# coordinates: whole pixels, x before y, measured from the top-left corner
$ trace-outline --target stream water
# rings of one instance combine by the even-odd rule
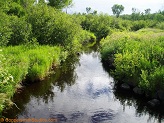
[[[149,110],[145,105],[144,99],[137,99],[131,94],[118,91],[114,89],[114,80],[105,70],[102,65],[99,52],[94,51],[82,53],[78,58],[71,58],[60,67],[56,71],[56,72],[42,81],[25,87],[21,89],[18,93],[14,95],[13,100],[17,107],[14,105],[11,109],[4,112],[3,115],[8,118],[24,119],[27,118],[34,118],[38,119],[43,118],[47,119],[51,118],[56,119],[55,123],[160,123],[164,122],[163,109],[159,110]]]

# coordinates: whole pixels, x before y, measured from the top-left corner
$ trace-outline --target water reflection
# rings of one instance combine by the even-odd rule
[[[80,58],[75,58],[71,57],[58,69],[54,75],[50,76],[43,81],[24,88],[21,93],[15,95],[13,100],[20,110],[15,107],[15,106],[10,110],[3,113],[4,116],[10,118],[57,118],[58,123],[148,123],[146,122],[152,123],[163,122],[163,111],[159,112],[154,112],[153,116],[150,111],[148,111],[142,98],[139,102],[139,100],[129,94],[113,89],[113,78],[103,69],[101,61],[100,56],[98,52],[88,50],[87,52],[81,54]]]
[[[53,85],[58,87],[61,91],[61,93],[68,84],[70,86],[74,84],[77,78],[77,74],[74,71],[76,67],[76,66],[80,64],[79,62],[79,58],[75,56],[70,56],[56,71],[55,76],[53,76]]]
[[[70,86],[74,84],[76,79],[76,75],[74,71],[77,63],[78,65],[79,58],[77,57],[72,57],[71,59],[69,58],[58,68],[56,68],[55,73],[45,78],[46,79],[40,82],[36,83],[35,83],[31,85],[25,86],[19,90],[19,93],[16,93],[13,98],[13,101],[16,105],[17,106],[13,105],[10,110],[7,110],[3,112],[3,114],[5,117],[12,118],[18,118],[18,115],[21,114],[25,116],[28,116],[28,112],[30,112],[26,110],[26,104],[27,104],[34,99],[33,98],[37,99],[38,100],[34,102],[38,104],[36,105],[40,105],[40,101],[42,103],[48,104],[49,103],[53,103],[55,95],[56,94],[52,91],[55,85],[62,93],[67,84],[68,85]],[[34,108],[34,106],[31,107]]]
[[[130,107],[135,107],[135,116],[137,117],[141,117],[146,115],[149,114],[147,121],[150,122],[154,121],[155,123],[156,119],[159,123],[163,123],[164,121],[164,107],[162,106],[154,108],[148,107],[148,104],[147,103],[149,100],[143,97],[138,96],[133,94],[134,93],[131,93],[121,90],[117,88],[116,87],[114,93],[116,98],[120,101],[121,105],[123,105],[123,109],[124,111],[125,107],[129,106]]]

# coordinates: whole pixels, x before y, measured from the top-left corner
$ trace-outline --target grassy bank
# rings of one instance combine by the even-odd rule
[[[16,89],[20,87],[20,83],[24,80],[32,82],[38,80],[40,80],[47,76],[50,71],[52,67],[60,65],[60,61],[65,59],[67,55],[67,52],[63,52],[60,47],[54,46],[53,47],[49,46],[43,46],[29,47],[25,46],[21,45],[23,46],[13,46],[1,48],[1,52],[0,53],[1,57],[0,72],[1,72],[0,77],[1,82],[0,85],[0,112],[2,112],[2,111],[6,105],[13,104],[10,100],[14,93],[15,93]]]
[[[101,41],[101,49],[102,59],[108,63],[112,63],[111,62],[113,58],[113,62],[112,65],[114,65],[115,69],[113,73],[116,79],[123,82],[128,82],[135,84],[146,91],[147,92],[154,92],[160,89],[164,89],[164,36],[164,32],[163,30],[151,29],[142,29],[136,32],[116,32]]]

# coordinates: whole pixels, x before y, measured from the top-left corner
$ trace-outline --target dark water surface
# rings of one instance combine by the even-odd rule
[[[49,119],[50,118],[55,118],[58,120],[57,123],[116,123],[155,123],[164,122],[163,116],[164,112],[158,110],[153,111],[146,108],[144,101],[136,99],[130,94],[123,94],[123,92],[115,91],[113,88],[113,78],[103,69],[99,53],[93,51],[89,53],[85,53],[81,54],[79,58],[72,58],[65,63],[59,68],[56,73],[50,76],[43,81],[23,88],[21,92],[16,94],[13,99],[14,103],[19,107],[17,109],[15,105],[11,109],[3,113],[4,116],[8,118],[19,118],[17,119],[26,118],[34,118],[38,119],[43,118]]]

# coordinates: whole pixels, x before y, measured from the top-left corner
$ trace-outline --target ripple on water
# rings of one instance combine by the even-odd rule
[[[96,113],[95,111],[91,117],[91,119],[92,123],[96,123],[103,122],[104,123],[105,122],[109,123],[113,120],[114,116],[114,115],[113,111],[96,111]]]

